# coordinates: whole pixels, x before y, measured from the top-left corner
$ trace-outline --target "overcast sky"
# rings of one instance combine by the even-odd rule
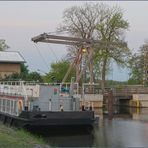
[[[62,57],[66,56],[66,48],[64,45],[60,45],[40,43],[36,44],[31,42],[31,38],[42,33],[47,32],[55,32],[56,28],[62,21],[62,17],[64,9],[76,5],[83,5],[86,1],[42,1],[44,2],[38,1],[30,1],[32,2],[26,1],[0,1],[0,38],[5,39],[7,44],[11,47],[9,50],[14,51],[19,51],[23,56],[26,61],[28,66],[31,71],[36,71],[39,69],[44,72],[48,72],[51,63]],[[139,2],[137,1],[100,1],[106,3],[112,6],[115,5],[119,5],[124,11],[124,17],[130,24],[129,30],[126,34],[126,41],[128,41],[129,46],[135,53],[148,37],[148,2],[146,1]],[[116,80],[125,80],[128,78],[128,74],[127,70],[120,70],[114,66],[114,69],[110,77]],[[92,3],[96,3],[94,0]]]

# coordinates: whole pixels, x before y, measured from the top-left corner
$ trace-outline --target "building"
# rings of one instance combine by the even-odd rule
[[[10,75],[14,73],[18,73],[18,75],[21,71],[21,64],[26,62],[25,61],[24,59],[19,52],[4,51],[0,51],[0,79],[6,78],[5,77]]]

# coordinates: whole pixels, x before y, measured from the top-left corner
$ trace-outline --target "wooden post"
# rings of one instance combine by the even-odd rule
[[[63,84],[66,80],[68,76],[72,69],[73,68],[75,67],[76,69],[76,82],[79,83],[79,81],[81,73],[81,65],[80,67],[82,56],[82,51],[81,50],[83,49],[80,48],[75,59],[71,65],[70,66],[67,72],[62,81]]]
[[[90,83],[89,92],[92,93],[93,93],[92,84],[94,83],[94,79],[93,66],[93,49],[91,47],[87,47],[88,56],[89,62],[90,78]]]
[[[113,118],[113,94],[112,90],[109,90],[108,95],[108,116],[109,120],[112,120]]]
[[[89,61],[90,65],[89,63],[90,75],[90,83],[91,85],[94,81],[93,67],[93,50],[90,46],[89,49]]]
[[[79,83],[79,81],[81,73],[81,67],[82,53],[82,49],[80,47],[79,52],[76,58],[76,83]]]

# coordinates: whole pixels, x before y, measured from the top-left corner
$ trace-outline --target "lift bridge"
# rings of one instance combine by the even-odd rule
[[[74,46],[79,48],[76,55],[68,70],[63,79],[62,82],[63,83],[65,82],[72,69],[76,68],[76,83],[80,84],[80,80],[82,77],[82,84],[81,88],[79,92],[82,95],[78,96],[81,98],[80,101],[80,105],[87,103],[92,103],[94,104],[94,108],[101,107],[103,106],[103,95],[104,94],[100,93],[100,84],[98,83],[94,83],[94,63],[93,59],[94,51],[94,47],[101,47],[100,49],[100,51],[102,47],[107,48],[114,51],[115,47],[122,47],[126,48],[127,46],[128,45],[124,42],[105,42],[100,40],[96,40],[83,38],[70,37],[66,36],[61,36],[53,35],[46,33],[42,33],[44,34],[41,34],[32,38],[31,40],[36,43],[41,42],[45,43],[62,44]],[[86,65],[88,65],[89,69],[89,83],[85,83]]]
[[[32,38],[32,41],[36,43],[38,42],[49,43],[60,44],[71,45],[79,47],[79,49],[75,58],[71,64],[65,76],[62,81],[63,84],[66,80],[69,74],[74,67],[76,68],[76,83],[79,83],[81,76],[85,73],[86,69],[85,70],[86,64],[86,62],[89,66],[89,74],[90,78],[89,83],[92,84],[94,83],[94,78],[93,67],[94,69],[93,62],[93,47],[97,45],[97,47],[102,46],[100,47],[104,46],[107,47],[111,50],[113,50],[115,46],[121,47],[125,47],[127,46],[126,43],[122,42],[123,43],[109,42],[104,42],[100,40],[87,39],[72,37],[61,36],[53,35],[46,33],[42,33],[44,34],[41,34]]]

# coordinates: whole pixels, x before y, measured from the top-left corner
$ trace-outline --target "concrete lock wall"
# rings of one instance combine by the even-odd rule
[[[81,107],[84,100],[86,107],[88,105],[92,105],[93,108],[102,108],[103,106],[103,95],[99,94],[85,94],[83,99],[82,97],[80,100],[80,105]]]
[[[131,106],[136,107],[148,107],[148,94],[133,94],[133,97],[132,102],[134,103],[131,103]]]

